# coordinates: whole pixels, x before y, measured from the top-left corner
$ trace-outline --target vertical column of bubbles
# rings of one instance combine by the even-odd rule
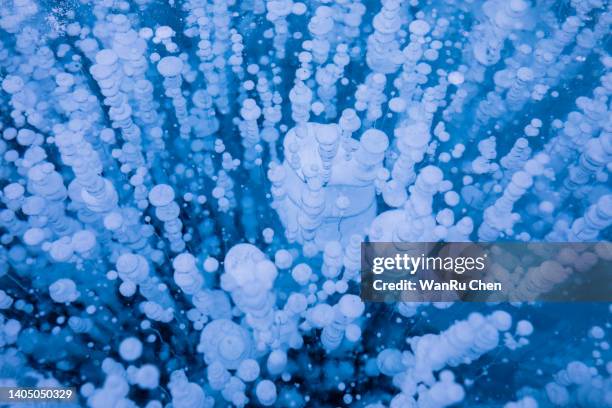
[[[280,137],[280,134],[277,128],[279,123],[282,119],[282,98],[278,92],[273,93],[269,86],[269,82],[264,76],[260,76],[259,78],[257,87],[260,98],[264,104],[263,111],[264,120],[263,123],[263,128],[261,132],[261,138],[268,144],[270,157],[270,162],[278,162],[277,142]]]
[[[230,39],[232,44],[231,48],[232,54],[228,59],[228,63],[231,67],[231,70],[240,81],[244,80],[244,70],[243,66],[244,60],[243,53],[245,48],[244,45],[244,39],[242,35],[238,33],[236,29],[232,29]]]
[[[130,177],[129,181],[130,185],[134,188],[134,201],[138,209],[143,210],[148,207],[148,203],[147,199],[148,191],[146,184],[148,173],[145,167],[139,167],[136,171],[134,175]]]
[[[270,191],[271,191],[272,199],[271,207],[277,212],[281,221],[286,227],[286,234],[290,234],[286,238],[294,242],[297,238],[293,233],[297,228],[297,224],[289,228],[290,219],[285,202],[287,198],[287,191],[285,187],[286,170],[284,165],[272,162],[267,173],[267,177],[271,184]]]
[[[274,28],[273,44],[278,60],[284,60],[286,53],[286,44],[289,37],[289,28],[287,20],[287,16],[291,14],[295,6],[292,0],[269,0],[265,2],[266,4],[266,19],[271,22]]]
[[[359,112],[366,111],[366,116],[364,121],[364,125],[369,127],[378,119],[382,116],[382,104],[386,102],[386,96],[384,92],[386,84],[386,75],[379,73],[374,73],[369,75],[368,75],[364,84],[359,85],[355,94],[355,110]]]
[[[474,28],[474,36],[470,40],[470,50],[473,56],[470,62],[470,69],[468,78],[470,82],[477,82],[482,80],[486,68],[495,64],[501,59],[501,51],[504,41],[510,36],[513,31],[529,30],[533,25],[533,16],[529,7],[529,3],[523,0],[518,0],[502,3],[497,1],[489,0],[482,7],[486,18]]]
[[[331,282],[328,285],[331,285],[340,274],[342,270],[342,245],[337,241],[329,241],[325,246],[323,253],[323,263],[321,270],[322,276]],[[331,296],[335,290],[330,286],[330,293],[326,294]]]
[[[187,101],[182,93],[181,87],[182,81],[181,74],[184,68],[184,63],[180,58],[172,56],[162,58],[158,63],[157,69],[160,74],[164,77],[163,84],[165,91],[165,95],[171,99],[174,110],[179,126],[179,131],[182,138],[188,139],[191,129],[189,122],[189,118],[187,106]]]
[[[121,295],[128,298],[134,296],[138,290],[146,300],[140,304],[140,310],[149,318],[156,321],[168,322],[172,320],[176,306],[165,285],[161,284],[158,278],[150,274],[150,267],[145,257],[139,254],[123,253],[117,258],[116,265],[116,274],[122,280],[119,289]]]
[[[336,9],[335,14],[337,18],[337,24],[339,25],[338,32],[343,37],[343,41],[349,46],[355,45],[361,33],[360,29],[362,26],[363,18],[366,13],[366,6],[359,0],[352,0],[339,3],[337,3],[332,6]],[[358,50],[354,50],[355,54],[359,51]]]
[[[470,95],[469,91],[474,85],[466,81],[465,72],[454,71],[449,74],[449,81],[451,84],[457,86],[455,92],[451,94],[450,101],[442,112],[442,119],[447,122],[451,120],[455,115],[463,113],[464,106],[466,103]],[[464,71],[466,70],[466,66],[462,65],[460,68]]]
[[[197,46],[199,50],[195,53],[199,57],[200,63],[198,68],[203,74],[206,86],[205,89],[199,90],[207,95],[201,97],[201,101],[207,101],[209,97],[212,104],[218,106],[218,99],[221,87],[220,83],[220,78],[215,69],[215,61],[222,61],[219,59],[215,59],[215,54],[213,51],[213,42],[212,38],[213,24],[213,20],[204,2],[197,1],[195,2],[189,2],[184,6],[190,8],[189,17],[195,20],[196,32],[199,39]],[[211,117],[214,113],[214,109],[213,105],[209,106],[206,102],[205,112],[209,114],[211,128],[203,128],[213,133],[214,121]],[[199,128],[197,123],[195,128]]]
[[[241,407],[247,403],[248,399],[245,394],[246,384],[237,376],[231,374],[229,370],[238,370],[242,363],[249,360],[254,351],[250,332],[230,320],[224,319],[212,320],[202,331],[198,351],[204,353],[204,361],[208,364],[207,371],[207,376],[210,386],[213,390],[220,391],[223,398],[235,405]]]
[[[102,370],[106,376],[102,387],[97,389],[91,383],[91,388],[86,388],[84,394],[88,405],[94,408],[101,408],[105,406],[113,406],[125,404],[134,404],[134,402],[127,397],[130,390],[130,386],[125,368],[119,363],[110,358],[105,358],[102,363]],[[155,375],[159,376],[159,372],[155,373],[148,373]]]
[[[357,342],[361,336],[361,327],[353,322],[361,316],[365,309],[365,305],[357,295],[344,294],[333,308],[333,319],[330,324],[324,327],[321,333],[321,342],[324,348],[329,352],[338,348],[341,344],[342,340],[346,338],[350,342]]]
[[[149,143],[150,149],[147,150],[147,161],[151,163],[155,155],[164,150],[164,144],[161,134],[163,132],[161,128],[162,120],[157,111],[158,104],[154,101],[154,86],[145,76],[148,69],[148,63],[145,56],[147,49],[147,41],[153,34],[152,30],[147,27],[141,29],[138,33],[130,27],[129,21],[122,15],[113,16],[113,23],[117,28],[112,41],[112,47],[119,57],[123,64],[123,69],[126,75],[121,87],[133,97],[134,116],[138,124],[143,127],[145,137]]]
[[[511,178],[510,182],[503,191],[502,195],[492,206],[485,209],[484,213],[483,222],[478,231],[479,239],[486,241],[494,240],[501,234],[513,235],[513,225],[520,220],[520,214],[512,212],[514,205],[527,191],[533,184],[535,178],[543,175],[548,174],[546,169],[549,165],[550,157],[543,153],[539,153],[534,158],[527,161],[522,169],[514,173]]]
[[[608,32],[608,28],[612,21],[612,12],[608,9],[597,16],[594,26],[590,28],[587,23],[576,37],[576,45],[569,56],[567,56],[567,61],[576,68],[566,71],[561,63],[557,68],[560,74],[557,78],[559,81],[568,79],[571,75],[575,73],[580,64],[587,61],[586,56],[595,51],[597,46]],[[584,14],[580,19],[584,21]]]
[[[279,373],[292,371],[289,363],[287,366],[287,356],[285,348],[300,349],[304,343],[300,330],[299,325],[308,306],[308,299],[303,293],[293,292],[288,298],[282,310],[275,312],[276,323],[275,328],[277,334],[273,346],[277,351],[274,358],[269,361],[270,366],[274,365]],[[292,270],[291,275],[303,273],[299,278],[301,283],[305,283],[308,268],[305,264],[301,264]],[[299,272],[294,272],[296,269],[300,271],[300,268],[305,269]]]
[[[145,258],[139,254],[124,253],[117,258],[116,265],[116,271],[122,282],[118,289],[122,295],[127,297],[131,296],[136,292],[138,285],[142,285],[150,278],[149,273],[149,266]]]
[[[121,169],[124,173],[128,173],[136,169],[144,164],[144,160],[141,152],[141,133],[140,129],[132,120],[132,110],[128,102],[128,98],[126,94],[120,90],[122,79],[122,69],[119,63],[119,60],[115,52],[109,49],[103,49],[96,54],[95,61],[96,63],[91,66],[90,72],[100,87],[100,91],[105,98],[104,101],[105,105],[109,106],[109,115],[114,127],[121,128],[121,133],[125,142],[121,149],[113,151],[113,156],[122,163]]]
[[[545,151],[551,155],[552,159],[551,167],[559,172],[563,168],[565,159],[570,159],[575,157],[577,151],[581,150],[585,143],[590,138],[592,129],[584,120],[584,116],[581,112],[573,111],[569,113],[565,122],[557,121],[552,124],[558,131],[558,135],[545,146]]]
[[[332,160],[337,154],[339,145],[340,133],[337,127],[332,128],[327,128],[316,133],[316,138],[318,145],[318,153],[322,163],[322,181],[324,184],[328,183],[331,176]]]
[[[83,122],[77,120],[72,120],[66,125],[54,125],[54,141],[59,150],[63,162],[73,169],[75,176],[69,187],[70,199],[77,203],[83,203],[86,208],[94,213],[102,215],[107,214],[118,206],[118,195],[111,181],[101,176],[102,165],[97,154],[85,140],[82,133]]]
[[[594,204],[589,207],[583,217],[580,217],[574,220],[566,234],[567,238],[566,240],[571,242],[586,241],[593,241],[599,239],[600,232],[612,225],[612,195],[607,194],[600,197]]]
[[[308,122],[310,115],[311,104],[313,96],[312,90],[304,83],[310,76],[311,72],[308,62],[309,63],[312,57],[310,53],[306,52],[300,52],[299,57],[302,66],[296,72],[296,79],[295,84],[289,93],[289,99],[291,103],[291,117],[296,123],[298,127],[305,125]]]
[[[512,117],[511,113],[507,114],[507,112],[517,112],[521,110],[529,98],[537,99],[542,97],[547,91],[534,85],[534,72],[531,68],[525,67],[511,68],[507,78],[499,79],[501,75],[495,79],[497,92],[491,92],[487,95],[487,99],[480,104],[477,113],[477,120],[474,129],[478,127],[486,124],[491,120],[502,122]]]
[[[593,138],[586,142],[582,151],[575,164],[568,169],[568,177],[564,179],[563,186],[562,196],[569,192],[573,192],[584,186],[585,188],[592,177],[597,177],[607,164],[608,165],[612,160],[612,121],[608,120],[600,133],[599,137]]]
[[[128,18],[124,15],[112,15],[112,22],[115,29],[112,40],[112,49],[117,55],[123,67],[123,71],[127,80],[122,84],[122,88],[128,93],[133,93],[133,87],[137,80],[144,79],[145,73],[148,67],[147,61],[144,55],[147,50],[147,45],[145,39],[141,38],[135,30],[131,26]]]
[[[551,38],[541,40],[536,44],[535,51],[535,62],[533,71],[537,76],[536,81],[549,86],[555,82],[558,74],[553,68],[557,60],[567,45],[574,41],[580,27],[583,23],[577,16],[568,16],[560,26],[556,27]]]
[[[369,129],[362,134],[357,148],[353,151],[355,152],[354,159],[357,164],[357,168],[358,172],[357,177],[359,180],[371,182],[374,180],[384,157],[384,153],[389,146],[389,141],[387,136],[384,132],[374,129]]]
[[[533,12],[528,3],[522,0],[518,0],[501,4],[494,1],[488,1],[482,6],[486,17],[483,22],[477,25],[474,30],[476,35],[471,39],[468,50],[474,57],[468,60],[467,83],[458,90],[458,97],[453,103],[453,110],[460,113],[463,109],[462,105],[476,95],[477,84],[483,80],[487,68],[496,64],[501,59],[501,49],[506,38],[511,37],[522,31],[532,29],[534,22]],[[489,92],[486,98],[478,104],[477,117],[471,132],[476,132],[479,127],[493,117],[499,118],[506,109],[501,93],[505,88],[498,87],[493,91]],[[515,70],[509,70],[512,76],[516,75]],[[497,76],[494,81],[499,84]],[[517,47],[520,51],[525,48]]]
[[[151,82],[145,78],[141,78],[136,81],[134,85],[134,97],[137,110],[136,114],[142,125],[146,131],[150,140],[153,152],[161,152],[164,148],[164,142],[161,136],[163,131],[160,126],[161,120],[157,112],[157,104],[154,99],[154,88]],[[150,162],[152,153],[147,152],[147,157]]]
[[[353,191],[344,191],[340,194],[336,194],[334,214],[336,219],[332,221],[341,227],[341,235],[336,237],[345,244],[352,234],[363,234],[376,215],[375,184],[376,178],[382,167],[385,152],[389,145],[388,138],[383,132],[374,129],[370,129],[363,133],[358,143],[351,140],[350,150],[338,152],[336,159],[353,170],[343,170],[341,163],[338,167],[339,177],[338,183],[343,183],[342,178],[348,177],[348,184],[353,186]],[[319,240],[323,243],[335,236],[328,232],[321,231]],[[341,145],[341,149],[346,148]]]
[[[499,166],[496,162],[492,162],[497,158],[497,142],[496,137],[492,136],[478,142],[477,147],[479,154],[471,163],[471,171],[475,174],[480,174],[493,173],[499,170]]]
[[[7,208],[13,211],[18,211],[23,205],[25,201],[24,193],[25,191],[24,187],[20,184],[16,183],[12,183],[5,186],[2,191],[2,195],[0,196],[0,200],[5,204]]]
[[[354,146],[354,141],[352,137],[352,134],[361,128],[361,121],[355,110],[350,108],[348,108],[343,110],[342,114],[339,120],[339,125],[342,131],[342,140],[341,144],[344,151],[346,160],[351,160],[351,157]]]
[[[159,221],[163,223],[165,237],[168,241],[170,250],[176,253],[184,251],[185,247],[185,242],[182,233],[183,224],[180,218],[180,209],[177,203],[174,201],[175,195],[174,189],[170,186],[166,184],[158,184],[152,188],[149,192],[148,198],[151,205],[155,206],[155,215]]]
[[[397,109],[401,112],[406,110],[406,104],[410,103],[418,93],[419,86],[427,82],[427,75],[430,71],[426,63],[420,62],[424,52],[423,49],[426,42],[426,36],[430,30],[429,24],[425,20],[418,19],[411,22],[408,27],[410,34],[410,42],[405,46],[401,52],[401,71],[393,83],[395,88],[399,90],[399,97],[405,102]]]
[[[27,190],[31,195],[24,200],[22,210],[28,217],[29,222],[36,232],[32,231],[33,236],[27,235],[31,238],[37,237],[32,243],[41,244],[41,239],[50,235],[61,236],[69,235],[75,232],[79,227],[79,223],[66,215],[64,202],[67,196],[67,190],[64,185],[61,175],[55,171],[53,165],[47,162],[42,162],[29,169],[27,175]]]
[[[605,74],[601,76],[600,83],[593,91],[593,97],[580,96],[576,100],[576,106],[583,111],[585,120],[596,131],[605,127],[608,122],[608,116],[609,109],[606,104],[606,102],[612,93],[612,59],[604,57],[601,61],[605,68]]]
[[[470,133],[476,133],[479,128],[487,124],[492,118],[500,118],[504,112],[504,102],[502,96],[496,92],[492,91],[487,94],[486,99],[484,99],[478,104],[474,123]]]
[[[16,215],[16,211],[19,211],[21,204],[16,205],[0,211],[0,223],[7,232],[2,236],[3,241],[9,241],[16,237],[20,236],[27,230],[27,223],[19,219]],[[24,193],[16,186],[12,187],[10,185],[3,188],[2,202],[6,204],[10,201],[5,196],[20,198]],[[15,196],[19,195],[19,197]]]
[[[196,330],[201,330],[209,319],[230,319],[232,314],[230,301],[228,296],[223,290],[212,290],[204,289],[197,292],[192,296],[191,300],[195,308],[191,309],[187,312],[188,319],[193,322],[193,325]],[[210,273],[214,273],[218,263],[214,258],[208,258],[204,263],[204,271]]]
[[[250,242],[254,242],[257,238],[258,232],[258,228],[256,206],[256,201],[253,195],[250,191],[244,193],[240,204],[243,210],[241,220],[244,230],[244,235],[246,239]]]
[[[505,284],[509,294],[509,299],[535,299],[539,296],[548,292],[555,286],[564,282],[574,272],[572,258],[579,256],[576,251],[570,254],[566,253],[556,257],[555,259],[546,260],[537,266],[531,267],[525,271],[520,268],[516,268],[513,272],[512,279],[508,279]],[[591,268],[589,257],[581,257],[581,267]]]
[[[414,169],[415,165],[423,160],[431,135],[428,126],[420,122],[412,124],[407,124],[394,130],[394,134],[397,139],[397,147],[399,154],[394,164],[391,172],[392,180],[388,182],[383,191],[388,192],[383,197],[388,205],[397,206],[406,199],[406,195],[405,188],[409,185],[414,182],[416,175]]]
[[[305,182],[299,198],[299,204],[302,211],[298,216],[297,220],[301,233],[301,238],[304,243],[304,251],[307,256],[314,256],[317,252],[316,246],[314,242],[316,233],[323,220],[323,212],[325,208],[325,193],[323,189],[323,183],[317,166],[302,168],[303,176]]]
[[[234,181],[230,176],[225,170],[221,169],[217,174],[216,187],[213,189],[212,194],[213,198],[217,199],[218,208],[220,212],[227,212],[236,207],[237,201],[233,190],[234,186]]]
[[[504,176],[512,174],[522,168],[524,164],[528,159],[531,154],[531,150],[527,139],[523,137],[517,139],[508,154],[500,159],[500,164],[504,170]]]
[[[534,73],[530,68],[524,67],[520,67],[516,72],[516,76],[506,95],[506,102],[509,110],[515,112],[519,111],[524,107],[530,96],[530,84],[534,78]]]
[[[317,68],[315,76],[318,85],[317,90],[317,94],[324,106],[327,119],[334,119],[337,115],[336,101],[337,87],[337,82],[343,78],[345,68],[350,62],[350,57],[348,53],[348,45],[343,43],[337,45],[336,52],[333,57],[333,62]]]
[[[173,260],[174,276],[173,274],[174,281],[186,295],[193,295],[200,291],[204,281],[203,277],[196,267],[196,260],[194,256],[188,253],[181,253]]]
[[[6,347],[15,344],[23,327],[17,319],[7,318],[0,313],[0,347]],[[6,295],[4,291],[0,291],[0,310],[9,309],[12,303],[12,299]]]
[[[260,165],[262,160],[258,158],[259,154],[257,147],[260,140],[260,134],[257,121],[261,114],[261,110],[254,99],[248,98],[243,101],[242,108],[240,114],[243,120],[240,125],[240,131],[244,148],[244,162],[245,168],[250,169]]]
[[[101,110],[96,98],[83,83],[83,78],[66,72],[60,72],[55,77],[55,82],[57,86],[52,93],[57,96],[59,100],[59,110],[64,112],[68,119],[76,119],[80,120],[84,123],[84,127],[87,131],[85,136],[87,141],[91,144],[100,155],[103,151],[100,138],[95,137],[101,116]]]
[[[361,243],[363,240],[365,234],[353,234],[350,238],[348,244],[344,249],[343,264],[344,271],[342,279],[347,282],[351,280],[360,281],[361,257]]]
[[[229,47],[230,39],[231,16],[229,11],[227,2],[224,0],[213,0],[212,5],[212,10],[213,38],[212,49],[215,56],[214,61],[216,76],[214,76],[215,80],[210,82],[216,85],[216,96],[209,90],[213,98],[216,106],[222,114],[228,114],[230,110],[229,91],[230,86],[226,68],[225,53]]]
[[[106,229],[112,232],[113,239],[122,245],[115,247],[109,243],[110,249],[116,254],[124,246],[149,258],[154,262],[160,264],[163,260],[163,252],[159,250],[154,250],[150,245],[149,240],[155,233],[153,226],[149,224],[143,224],[140,222],[141,212],[132,207],[122,207],[114,210],[105,215],[103,219],[103,224]]]
[[[316,9],[308,24],[308,30],[312,37],[312,40],[308,42],[304,42],[304,48],[312,53],[313,60],[316,65],[321,65],[325,63],[329,57],[332,45],[331,35],[334,31],[334,10],[327,6],[319,6]]]
[[[185,36],[198,40],[197,45],[198,49],[195,53],[200,61],[198,68],[202,73],[207,84],[206,91],[210,93],[209,85],[210,78],[214,75],[212,61],[211,26],[211,21],[207,9],[207,2],[199,0],[190,0],[183,3],[183,8],[187,11]]]
[[[207,378],[210,388],[215,391],[221,391],[230,380],[231,376],[228,370],[226,370],[221,362],[214,361],[207,366],[206,370]]]
[[[196,143],[196,141],[192,142],[192,149],[196,152],[201,151],[203,147],[207,149],[212,149],[213,140],[212,136],[219,130],[219,121],[215,114],[212,97],[203,89],[199,89],[192,93],[193,106],[190,110],[190,115],[193,121],[192,129],[195,137],[202,139],[202,146]]]
[[[5,167],[2,172],[8,180],[11,173],[15,168],[19,176],[25,176],[31,167],[47,158],[47,155],[42,146],[44,141],[43,135],[26,128],[17,129],[13,127],[7,127],[2,133],[3,140],[0,141],[0,149],[4,155],[4,159],[11,165]],[[11,141],[16,141],[19,146],[27,147],[21,156],[14,154],[18,152],[13,149],[9,149]]]
[[[12,109],[9,115],[15,123],[15,125],[20,127],[25,125],[25,118],[24,113],[27,108],[24,104],[20,102],[24,95],[24,88],[25,82],[19,75],[7,75],[2,82],[2,87],[3,91],[11,95],[9,103]]]
[[[436,220],[432,212],[433,196],[438,193],[443,185],[443,172],[436,166],[426,166],[419,173],[414,184],[409,189],[410,195],[403,205],[403,209],[391,210],[379,214],[372,223],[369,230],[369,237],[374,241],[425,242],[429,240],[436,241],[441,238],[439,234],[444,233],[445,229],[436,228]]]
[[[384,74],[388,74],[396,72],[403,60],[398,39],[398,33],[402,24],[402,11],[401,7],[402,3],[400,0],[383,0],[381,3],[381,8],[378,14],[374,18],[372,24],[374,31],[368,38],[367,43],[366,61],[369,68],[376,72]]]
[[[229,293],[234,303],[245,315],[244,322],[252,329],[257,350],[264,350],[274,342],[272,327],[274,322],[275,294],[271,289],[278,274],[276,266],[257,248],[250,244],[239,244],[232,247],[227,253],[224,260],[225,270],[221,278],[221,287]]]
[[[580,194],[579,188],[585,184],[593,176],[597,177],[599,172],[607,162],[606,158],[609,150],[610,129],[609,110],[605,103],[612,91],[609,79],[612,78],[612,74],[608,72],[601,80],[601,86],[596,87],[593,92],[593,99],[582,96],[575,99],[578,110],[570,113],[558,137],[547,144],[548,150],[555,153],[565,153],[567,158],[576,158],[576,162],[571,165],[568,173],[569,177],[564,180],[563,187],[560,194],[562,200],[572,193]],[[558,155],[553,155],[553,166],[558,169],[561,164]],[[599,138],[595,136],[599,133]]]
[[[437,241],[440,237],[436,236],[440,230],[435,227],[436,223],[432,212],[433,208],[433,198],[435,194],[439,192],[443,182],[443,173],[438,167],[432,166],[427,166],[420,171],[413,186],[409,187],[410,196],[404,210],[409,215],[412,220],[412,227],[416,230],[417,234],[406,229],[397,229],[397,235],[400,240],[406,242],[431,239],[433,241]],[[411,239],[407,240],[404,234],[408,234]]]
[[[48,103],[46,98],[50,93],[50,88],[45,89],[40,89],[40,92],[27,92],[27,98],[23,102],[26,108],[25,112],[27,115],[26,120],[28,124],[48,132],[51,126],[44,119],[48,113],[52,113],[52,108]],[[57,61],[53,50],[48,46],[41,44],[35,48],[36,52],[31,58],[29,62],[34,67],[31,78],[35,81],[39,82],[50,82]],[[74,71],[80,68],[79,63],[75,63]],[[40,41],[39,37],[35,40]]]
[[[437,85],[434,85],[425,89],[420,102],[419,113],[419,117],[415,116],[412,110],[410,111],[409,116],[414,120],[426,123],[429,128],[430,128],[433,122],[434,116],[438,109],[445,104],[445,99],[450,80],[454,80],[454,76],[460,76],[461,74],[457,72],[453,72],[448,75],[448,79],[444,72],[438,72],[438,81]]]

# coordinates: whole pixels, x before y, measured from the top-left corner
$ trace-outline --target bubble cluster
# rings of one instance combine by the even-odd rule
[[[506,406],[612,407],[611,310],[607,304],[550,304],[368,303],[359,298],[362,241],[424,242],[453,241],[602,242],[612,239],[612,68],[609,1],[599,0],[376,0],[116,0],[3,0],[0,4],[0,386],[76,387],[79,407],[200,408],[218,406],[338,406],[385,407]],[[540,268],[554,271],[555,278],[514,266],[513,291],[533,295],[611,255],[607,244],[561,256]],[[497,270],[509,276],[511,264]]]

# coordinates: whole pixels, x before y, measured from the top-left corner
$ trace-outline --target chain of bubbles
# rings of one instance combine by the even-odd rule
[[[82,404],[91,407],[197,408],[228,405],[413,407],[434,408],[457,404],[532,408],[542,406],[612,407],[612,364],[609,360],[609,313],[607,305],[586,305],[564,325],[560,305],[364,304],[358,296],[361,241],[593,241],[610,239],[612,216],[612,58],[609,54],[612,16],[607,0],[381,0],[181,0],[2,0],[0,10],[0,386],[75,386]],[[564,348],[573,338],[580,346]]]

